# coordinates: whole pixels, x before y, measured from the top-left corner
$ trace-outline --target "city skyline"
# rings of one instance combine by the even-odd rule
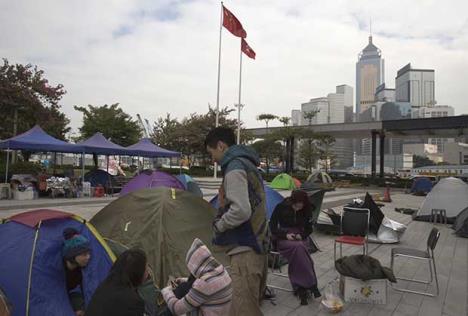
[[[63,110],[72,120],[72,126],[75,130],[80,124],[81,115],[73,110],[73,105],[121,103],[124,110],[135,116],[137,112],[151,121],[166,114],[169,107],[174,117],[182,118],[193,112],[206,112],[208,103],[215,104],[216,84],[217,49],[219,30],[219,2],[213,1],[141,1],[80,2],[80,5],[51,1],[47,4],[24,1],[6,2],[0,6],[0,27],[8,31],[3,35],[0,54],[12,63],[33,63],[43,70],[52,84],[63,83],[68,93],[62,100]],[[277,2],[226,1],[225,5],[241,20],[248,34],[248,42],[257,53],[255,62],[244,59],[243,80],[243,101],[246,105],[241,116],[249,127],[262,126],[255,118],[262,111],[288,117],[291,110],[312,97],[327,95],[336,85],[345,84],[355,87],[355,65],[358,53],[366,44],[369,31],[368,20],[373,17],[373,40],[383,52],[386,60],[385,81],[391,89],[398,69],[410,62],[419,68],[434,68],[437,73],[437,103],[453,105],[457,114],[468,113],[464,83],[468,78],[468,23],[459,13],[464,1],[432,5],[399,1],[390,4],[359,1],[349,3],[340,1],[311,3],[307,1]],[[221,105],[233,105],[237,99],[238,65],[238,42],[224,32],[222,62]],[[404,5],[408,12],[402,12],[397,8]],[[428,22],[414,24],[419,18]]]

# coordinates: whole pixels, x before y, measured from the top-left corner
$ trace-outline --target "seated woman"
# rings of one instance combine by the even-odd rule
[[[307,195],[304,191],[297,190],[292,192],[291,196],[276,206],[274,211],[270,220],[270,227],[273,237],[273,242],[275,242],[278,250],[283,257],[287,259],[288,263],[288,275],[294,290],[301,300],[301,305],[308,305],[307,301],[310,290],[316,298],[321,296],[317,286],[317,280],[314,268],[314,265],[307,248],[307,238],[312,232],[312,208]]]
[[[171,284],[162,290],[162,294],[169,310],[174,315],[178,315],[191,314],[208,316],[223,315],[228,315],[231,307],[232,294],[231,279],[224,266],[217,261],[201,240],[195,239],[187,253],[186,259],[187,267],[191,274],[190,278],[177,279],[175,284]]]
[[[88,316],[141,316],[145,315],[145,305],[144,300],[138,295],[137,288],[149,277],[149,269],[146,255],[143,250],[137,249],[130,249],[123,252],[117,259],[112,267],[108,277],[102,282],[95,292],[87,309],[85,315]]]
[[[64,241],[62,251],[66,276],[66,285],[71,304],[76,316],[84,316],[84,302],[82,284],[83,275],[81,270],[87,266],[91,257],[90,252],[90,242],[74,228],[66,228],[63,232]]]

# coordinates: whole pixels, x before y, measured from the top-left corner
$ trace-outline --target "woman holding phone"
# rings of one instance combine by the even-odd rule
[[[289,278],[295,293],[299,296],[302,305],[307,305],[310,291],[316,298],[321,296],[317,286],[317,280],[312,259],[309,254],[307,244],[307,238],[312,232],[312,208],[307,195],[304,191],[294,190],[290,196],[277,205],[270,220],[270,227],[274,242],[278,251],[288,262],[288,272]]]

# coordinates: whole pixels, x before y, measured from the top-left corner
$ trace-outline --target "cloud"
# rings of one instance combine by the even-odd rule
[[[63,84],[68,92],[63,99],[63,109],[71,119],[74,129],[82,123],[79,113],[73,110],[73,105],[120,103],[125,110],[133,115],[140,114],[151,121],[169,112],[174,116],[181,118],[195,112],[205,112],[209,103],[216,103],[217,67],[220,9],[219,2],[212,0],[178,1],[170,0],[35,1],[17,0],[0,3],[0,27],[3,31],[0,47],[0,56],[8,58],[10,62],[33,63],[44,69],[50,82]],[[457,114],[468,113],[465,84],[468,80],[468,21],[462,13],[468,9],[468,4],[462,1],[394,1],[388,2],[364,0],[348,1],[270,0],[246,1],[225,1],[226,6],[240,19],[248,33],[248,42],[257,54],[257,60],[243,59],[242,102],[246,104],[242,116],[249,127],[262,125],[254,118],[260,113],[273,113],[284,117],[310,98],[324,96],[341,84],[355,85],[355,65],[359,51],[367,45],[369,17],[371,17],[375,44],[381,49],[385,60],[386,84],[392,88],[397,70],[409,62],[415,67],[436,69],[436,98],[438,103],[455,106]],[[232,106],[238,100],[239,40],[223,30],[220,106]]]

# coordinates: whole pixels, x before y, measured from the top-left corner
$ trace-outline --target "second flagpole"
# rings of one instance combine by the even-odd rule
[[[221,2],[220,26],[219,39],[218,61],[217,91],[216,106],[215,123],[215,127],[219,127],[219,109],[220,89],[220,78],[221,68],[220,70],[221,64],[221,48],[222,38],[223,16],[223,2]],[[214,178],[217,178],[217,171],[218,167],[216,161],[214,164],[214,175],[213,173]]]
[[[242,37],[240,40],[240,61],[239,80],[239,91],[237,108],[238,108],[237,128],[237,144],[240,144],[240,129],[241,125],[240,116],[241,110],[243,106],[241,102],[241,98],[242,76],[242,59],[243,55],[242,48]]]

